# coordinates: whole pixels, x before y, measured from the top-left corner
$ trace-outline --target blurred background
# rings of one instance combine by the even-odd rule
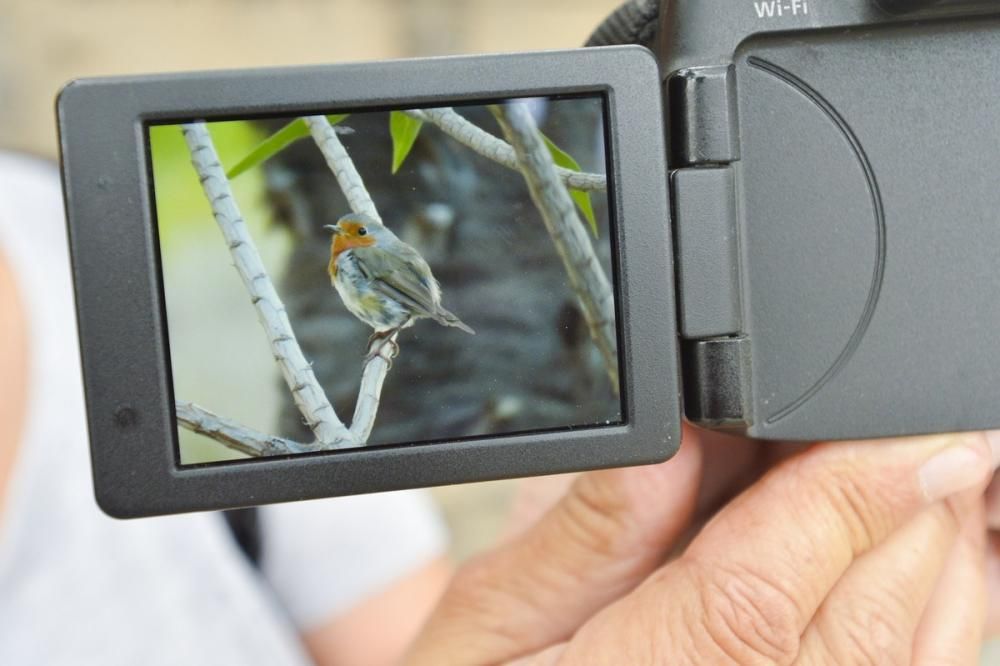
[[[578,47],[597,24],[620,3],[613,0],[291,0],[0,0],[0,146],[56,159],[58,153],[52,102],[60,85],[75,77],[173,71],[341,62],[400,57]],[[453,554],[460,559],[490,544],[500,529],[516,484],[515,480],[435,489],[435,493],[453,530]]]

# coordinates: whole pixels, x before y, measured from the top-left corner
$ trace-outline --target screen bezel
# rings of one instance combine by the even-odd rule
[[[680,445],[680,411],[673,268],[660,77],[653,55],[639,46],[548,52],[420,59],[339,65],[82,80],[66,85],[58,99],[61,150],[96,495],[99,505],[112,516],[129,517],[225,508],[322,497],[657,462],[671,457]],[[623,424],[429,443],[344,450],[322,454],[262,458],[245,463],[179,465],[155,213],[146,132],[147,125],[195,119],[216,120],[333,111],[449,105],[500,99],[584,94],[604,96],[614,257]]]

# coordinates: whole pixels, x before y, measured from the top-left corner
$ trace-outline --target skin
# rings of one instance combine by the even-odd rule
[[[582,474],[553,508],[502,546],[463,566],[408,657],[407,664],[841,664],[976,665],[986,614],[986,528],[983,493],[993,470],[993,454],[983,434],[799,446],[720,510],[693,537],[690,531],[705,500],[699,492],[709,449],[700,431],[688,427],[680,455],[666,465]],[[966,460],[964,479],[950,472],[929,498],[926,465],[939,454],[956,452]]]
[[[12,269],[0,249],[0,518],[2,518],[7,494],[6,490],[11,474],[26,418],[28,387],[28,342],[27,317],[17,291]]]
[[[318,666],[390,666],[399,662],[407,647],[415,638],[446,588],[453,573],[452,565],[443,556],[393,582],[390,586],[370,597],[343,615],[334,616],[304,633],[304,643]]]

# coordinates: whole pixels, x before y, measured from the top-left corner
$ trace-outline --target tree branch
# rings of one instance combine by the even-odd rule
[[[328,448],[342,448],[356,445],[352,435],[339,419],[314,374],[311,365],[305,358],[297,341],[282,302],[266,270],[239,210],[209,133],[203,122],[183,124],[182,129],[192,157],[192,161],[220,229],[227,243],[236,268],[249,294],[261,325],[265,331],[274,357],[300,411],[319,442]]]
[[[593,340],[603,359],[607,372],[616,393],[619,387],[617,347],[612,287],[597,258],[586,228],[578,216],[575,206],[563,182],[558,175],[552,158],[529,111],[523,104],[512,103],[507,105],[490,107],[515,153],[519,168],[565,267],[573,289],[580,303]]]
[[[399,333],[395,333],[387,339],[373,341],[369,348],[369,358],[365,364],[350,430],[355,439],[360,442],[367,442],[373,428],[379,405],[382,388],[397,348],[396,343]]]
[[[293,454],[321,450],[317,444],[309,445],[303,444],[275,436],[263,434],[247,428],[232,420],[215,414],[190,402],[176,400],[176,413],[178,423],[187,429],[214,439],[232,449],[250,456],[265,456]]]
[[[446,107],[406,111],[411,117],[431,123],[456,140],[481,155],[513,170],[520,169],[514,149],[509,144],[487,132],[464,118],[453,109]],[[556,166],[555,170],[558,177],[569,188],[588,191],[607,189],[606,175],[580,172]]]
[[[296,403],[317,438],[316,443],[306,444],[260,433],[185,401],[176,401],[177,420],[181,426],[211,438],[232,449],[253,456],[278,455],[364,446],[374,426],[384,380],[397,349],[395,334],[388,340],[373,340],[365,364],[351,428],[347,428],[339,419],[301,351],[284,308],[243,220],[206,126],[199,122],[182,125],[195,169],[240,275],[258,314],[258,318],[267,335],[274,356]],[[380,218],[359,174],[333,128],[324,115],[303,118],[353,210]]]
[[[356,168],[333,127],[324,115],[303,117],[314,139],[340,186],[353,212],[367,214],[381,222],[375,205]]]

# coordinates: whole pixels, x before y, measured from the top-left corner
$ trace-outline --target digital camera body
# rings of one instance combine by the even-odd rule
[[[127,517],[655,462],[677,452],[682,414],[696,424],[774,441],[867,438],[1000,427],[1000,172],[1000,10],[995,3],[840,0],[691,0],[626,6],[637,34],[656,32],[655,54],[634,46],[298,68],[84,80],[66,86],[57,104],[95,482],[99,503],[112,515]],[[409,151],[422,125],[453,108],[499,124],[479,154],[508,167],[484,178],[498,187],[528,187],[511,211],[540,210],[531,237],[551,238],[566,269],[566,295],[584,314],[558,317],[560,331],[515,331],[504,361],[528,377],[550,360],[514,356],[532,340],[598,340],[598,324],[612,327],[599,355],[584,349],[558,356],[599,370],[561,394],[492,395],[489,373],[470,384],[492,411],[464,430],[453,424],[367,446],[381,392],[395,391],[389,366],[403,364],[427,342],[427,323],[389,333],[391,356],[369,350],[358,396],[369,430],[339,420],[310,368],[318,352],[299,349],[296,320],[279,322],[285,310],[266,272],[244,254],[253,239],[226,224],[241,218],[208,130],[215,122],[286,122],[286,133],[308,126],[354,212],[367,205],[327,144],[341,144],[329,122],[365,117],[390,113],[394,151],[409,127]],[[154,127],[183,128],[195,170],[183,178],[202,186],[225,240],[260,318],[271,351],[315,441],[298,442],[267,433],[248,436],[242,425],[181,401],[174,371],[181,365],[168,328],[172,260],[161,252],[162,231],[171,224],[164,211]],[[546,137],[552,156],[533,159],[504,111],[524,102],[537,121],[587,98],[602,108],[578,134],[601,137],[595,163],[602,197],[588,231],[568,246],[552,215],[573,218],[574,162]],[[179,426],[252,456],[246,461],[190,463],[179,447]],[[490,350],[463,355],[457,346],[480,344],[496,319],[477,318],[472,297],[460,315],[477,330],[477,337],[445,338],[457,347],[431,359],[464,358],[461,372],[479,372]],[[560,399],[566,420],[535,427],[517,423],[517,410]],[[573,411],[579,387],[606,395],[609,418]],[[594,280],[579,275],[599,264],[607,274],[606,319],[594,316]],[[405,391],[427,393],[427,407],[447,412],[447,371],[435,386],[407,385]],[[310,219],[301,242],[316,243],[319,221]],[[460,293],[460,280],[442,281],[446,301]],[[324,440],[323,425],[344,433],[342,441]],[[563,288],[539,282],[520,291]],[[578,336],[566,322],[587,320]],[[443,259],[434,272],[459,271]],[[572,254],[591,243],[597,254]],[[549,194],[565,205],[545,208]]]
[[[704,425],[732,427],[763,439],[861,438],[996,427],[1000,421],[1000,358],[995,343],[1000,325],[1000,182],[994,166],[1000,157],[1000,24],[997,3],[838,1],[766,2],[703,1],[663,3],[659,51],[668,99],[671,171],[686,415]]]

